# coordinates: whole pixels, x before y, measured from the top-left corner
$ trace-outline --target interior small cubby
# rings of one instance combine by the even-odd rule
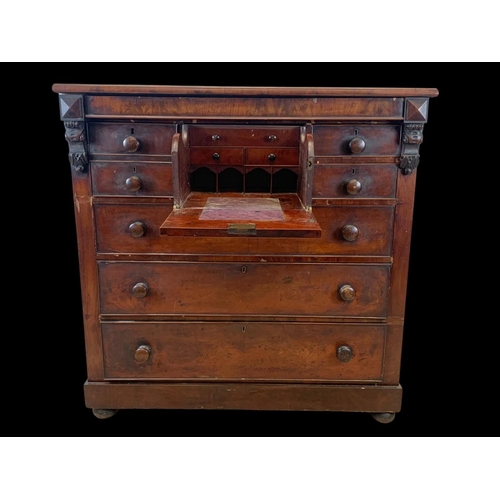
[[[190,191],[197,192],[228,193],[232,192],[237,193],[267,193],[271,194],[284,193],[297,193],[298,185],[298,173],[296,168],[279,167],[269,168],[258,167],[250,168],[235,167],[213,168],[202,166],[194,169],[190,174],[189,179]]]

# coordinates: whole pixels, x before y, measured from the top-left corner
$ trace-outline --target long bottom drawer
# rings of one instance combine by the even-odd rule
[[[214,322],[166,322],[162,323],[142,322],[102,323],[105,375],[105,379],[174,379],[288,381],[307,380],[344,381],[381,381],[385,333],[385,325],[358,324],[266,323]]]

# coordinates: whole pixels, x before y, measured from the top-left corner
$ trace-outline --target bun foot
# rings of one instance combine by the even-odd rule
[[[95,408],[91,410],[96,418],[101,419],[106,419],[111,417],[116,414],[118,410],[108,409],[95,409]]]
[[[373,413],[371,414],[374,419],[379,422],[384,424],[391,423],[395,418],[396,413],[391,413],[385,412],[387,413]]]

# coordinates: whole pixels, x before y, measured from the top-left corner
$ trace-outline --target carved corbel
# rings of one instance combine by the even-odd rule
[[[72,121],[65,121],[64,123],[66,131],[65,135],[69,148],[69,160],[72,167],[78,172],[83,172],[88,164],[88,159],[86,151],[85,132],[85,126],[84,122]]]
[[[423,141],[423,124],[405,124],[403,130],[402,147],[402,151],[399,164],[399,167],[405,176],[409,174],[418,167],[420,160],[419,149],[420,145]]]

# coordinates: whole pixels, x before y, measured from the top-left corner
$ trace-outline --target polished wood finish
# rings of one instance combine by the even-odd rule
[[[362,125],[354,124],[349,126],[341,125],[320,125],[314,126],[315,151],[317,156],[343,155],[398,155],[401,150],[400,140],[401,132],[401,127],[398,125]]]
[[[130,162],[92,162],[91,167],[93,195],[129,196],[133,195],[138,197],[153,196],[172,196],[173,192],[172,179],[172,168],[171,163],[144,163],[135,161]]]
[[[328,381],[381,381],[385,325],[338,325],[306,323],[275,324],[271,323],[202,322],[155,323],[126,322],[103,324],[103,341],[106,379],[136,378],[145,379],[202,379],[208,381],[239,379],[264,381],[287,380]]]
[[[113,262],[99,262],[101,314],[206,314],[232,315],[241,314],[270,315],[308,315],[331,316],[336,315],[382,317],[386,314],[389,266],[382,265],[284,264],[260,263],[225,263]],[[139,289],[140,299],[132,291],[136,284],[141,284]],[[246,272],[242,273],[242,265],[246,266]],[[337,292],[341,287],[346,290]]]
[[[397,412],[401,410],[402,386],[390,386],[362,384],[354,385],[327,384],[217,383],[173,383],[87,382],[84,387],[87,407],[98,408],[110,403],[117,409],[133,408],[140,409],[156,408],[161,409],[191,409],[294,410],[373,412]]]
[[[84,84],[54,84],[52,88],[54,92],[59,93],[111,94],[141,94],[182,95],[210,95],[237,96],[241,95],[250,96],[319,96],[339,96],[343,97],[362,96],[385,97],[438,97],[438,90],[433,88],[373,88],[361,87],[357,88],[349,87],[257,87],[205,86],[201,87],[193,86],[140,85],[106,85]]]
[[[136,86],[56,84],[72,172],[81,275],[88,376],[84,400],[98,418],[110,417],[118,408],[210,408],[354,411],[370,412],[378,422],[391,422],[402,404],[399,380],[415,178],[431,97],[437,96],[437,89],[406,89]]]
[[[109,154],[133,154],[138,157],[145,155],[170,155],[173,134],[175,133],[175,125],[140,123],[105,123],[93,122],[88,124],[89,136],[89,150],[92,155]],[[130,143],[130,146],[125,145]]]
[[[396,183],[398,172],[398,168],[394,165],[359,165],[355,164],[343,165],[330,165],[315,165],[314,170],[314,178],[312,196],[318,198],[350,198],[354,199],[367,198],[395,198],[396,192]]]

